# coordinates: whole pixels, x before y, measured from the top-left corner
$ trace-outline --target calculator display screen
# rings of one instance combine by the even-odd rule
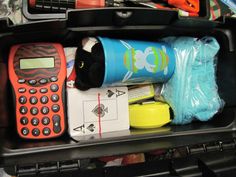
[[[50,68],[54,68],[55,64],[54,59],[54,57],[46,57],[42,58],[34,58],[20,59],[20,69],[33,69]]]

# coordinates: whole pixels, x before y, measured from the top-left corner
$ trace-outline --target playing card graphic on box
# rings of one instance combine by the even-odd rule
[[[127,91],[128,91],[126,87],[118,87],[116,88],[111,88],[91,89],[87,91],[81,91],[75,88],[70,88],[67,90],[68,104],[69,128],[69,132],[71,136],[87,135],[92,134],[98,134],[115,131],[125,130],[129,129],[128,104],[128,98]]]
[[[75,53],[75,49],[71,48],[65,48],[65,53],[67,57],[67,69],[68,73],[67,80],[67,100],[68,120],[69,124],[68,126],[69,130],[69,134],[73,137],[85,135],[100,134],[108,132],[120,131],[129,129],[129,122],[128,99],[128,91],[127,87],[114,87],[106,88],[90,89],[86,91],[81,91],[74,87],[74,83],[76,77],[76,73],[73,67],[74,63],[73,58]]]

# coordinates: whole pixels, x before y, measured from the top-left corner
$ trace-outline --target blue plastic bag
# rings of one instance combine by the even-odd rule
[[[161,95],[165,100],[172,108],[174,112],[174,119],[171,123],[178,124],[186,124],[191,122],[195,119],[202,121],[207,121],[213,117],[224,105],[224,101],[219,97],[218,93],[218,89],[216,83],[216,76],[215,72],[216,66],[216,55],[218,52],[220,47],[218,43],[215,38],[211,37],[205,37],[201,39],[198,39],[190,37],[169,37],[162,40],[168,43],[172,46],[175,52],[176,60],[176,68],[174,73],[172,77],[163,87]]]

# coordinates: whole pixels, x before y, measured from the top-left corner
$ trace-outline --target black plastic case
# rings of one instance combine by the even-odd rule
[[[0,125],[0,137],[2,150],[1,157],[0,166],[3,166],[8,173],[21,176],[46,176],[79,175],[92,176],[93,173],[97,176],[136,176],[153,174],[171,176],[183,176],[187,174],[197,174],[194,176],[201,176],[206,173],[217,174],[220,172],[230,172],[226,169],[235,169],[235,158],[229,155],[235,153],[236,101],[236,47],[235,45],[236,19],[224,18],[218,22],[211,22],[205,19],[194,18],[190,19],[179,19],[176,11],[162,11],[132,8],[116,9],[107,9],[98,9],[82,11],[72,11],[68,13],[67,19],[60,19],[48,21],[43,21],[14,26],[10,25],[9,21],[5,19],[0,21],[0,62],[7,64],[9,50],[10,46],[18,43],[35,42],[59,42],[65,46],[76,46],[83,37],[96,35],[118,38],[136,39],[155,40],[167,36],[173,35],[178,36],[182,35],[200,37],[207,35],[214,36],[218,41],[221,48],[219,54],[217,73],[217,82],[219,89],[219,93],[226,103],[225,108],[209,122],[195,122],[189,125],[179,126],[168,125],[164,127],[152,130],[135,130],[125,131],[103,134],[102,137],[93,136],[81,141],[70,138],[67,134],[60,138],[51,140],[39,141],[28,141],[20,139],[16,134],[14,125],[14,114],[11,102],[12,98],[10,85],[8,82],[8,89],[3,93],[8,95],[8,100],[0,103],[8,106],[8,120],[13,123],[11,126],[6,126]],[[187,154],[185,160],[181,159],[169,159],[159,162],[155,162],[124,167],[104,168],[87,171],[83,171],[83,160],[100,157],[117,155],[140,152],[146,152],[161,149],[174,149],[182,148]],[[225,168],[226,162],[218,160],[224,157],[230,159],[232,163],[227,164],[232,168]],[[137,169],[144,169],[147,171],[137,170]],[[131,15],[121,15],[127,13]]]

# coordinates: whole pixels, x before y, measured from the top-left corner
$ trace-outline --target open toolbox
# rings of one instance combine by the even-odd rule
[[[5,102],[0,103],[5,108],[0,110],[4,112],[5,118],[2,118],[0,133],[1,145],[1,164],[9,174],[23,176],[23,175],[44,174],[58,172],[62,174],[66,171],[80,170],[76,173],[83,173],[80,171],[83,160],[96,158],[100,157],[151,151],[161,149],[184,148],[188,154],[187,159],[194,158],[189,165],[193,171],[200,168],[199,176],[203,173],[200,169],[207,169],[213,171],[212,163],[207,160],[217,158],[213,153],[223,157],[230,157],[229,153],[234,153],[235,143],[235,126],[236,86],[235,35],[235,19],[225,18],[217,22],[210,22],[205,19],[178,19],[178,12],[170,11],[153,11],[142,9],[128,8],[122,9],[112,9],[77,11],[69,11],[66,19],[36,22],[15,26],[10,25],[7,19],[1,20],[0,27],[0,46],[1,66],[6,67],[10,48],[13,44],[36,42],[43,42],[47,41],[60,43],[65,47],[76,47],[81,39],[88,36],[100,36],[117,38],[136,39],[154,40],[167,36],[189,36],[200,37],[208,35],[216,38],[220,45],[220,51],[218,55],[217,74],[217,82],[220,96],[226,103],[224,109],[211,120],[207,122],[194,122],[190,124],[181,126],[167,125],[161,128],[149,130],[133,130],[110,133],[106,133],[100,137],[94,137],[79,141],[73,139],[67,134],[57,139],[32,141],[20,139],[17,135],[14,125],[15,118],[12,97],[11,89],[8,81],[7,89],[0,92],[1,96],[6,95]],[[175,176],[184,174],[181,164],[181,159],[170,159],[164,162],[155,162],[149,167],[155,170],[149,173],[157,173]],[[101,173],[101,176],[114,176],[120,173],[122,174],[123,168],[128,171],[129,166],[120,168],[115,168],[98,169],[97,174]],[[8,80],[7,75],[1,75],[1,80]],[[148,168],[145,164],[135,166],[141,168]],[[153,168],[156,164],[164,168],[155,169]],[[196,159],[202,159],[202,167],[200,164]],[[209,156],[212,158],[207,159],[203,156]],[[135,167],[130,166],[131,171]],[[162,18],[152,18],[158,16]],[[140,18],[141,14],[145,17]],[[232,157],[231,162],[235,160]],[[236,168],[232,165],[232,169]]]
[[[63,5],[59,5],[58,8],[53,9],[51,6],[52,2],[48,1],[38,1],[38,7],[40,8],[33,8],[29,5],[31,1],[27,0],[22,0],[22,12],[25,17],[29,20],[43,20],[54,19],[56,18],[61,19],[66,18],[65,7],[64,9]],[[187,16],[188,12],[185,12],[185,15],[179,15],[180,18],[200,18],[209,19],[210,15],[210,4],[209,0],[203,0],[199,1],[199,12],[197,17],[193,16]],[[127,8],[128,8],[132,7],[138,9],[157,10],[148,6],[140,5],[133,3],[129,3]],[[69,10],[73,9],[74,4],[75,6],[75,1],[60,1],[58,2],[62,4],[64,3],[69,4]],[[112,6],[107,8],[119,8],[118,5],[114,5],[118,4],[123,1],[119,1],[114,0],[116,1],[107,1],[107,3],[113,3],[115,4]],[[85,11],[89,9],[87,8],[84,8],[80,9],[76,9],[78,10]],[[177,10],[165,9],[168,11],[176,11],[177,13]],[[100,7],[100,9],[104,9],[106,7]],[[37,1],[32,1],[36,4],[37,4]],[[91,7],[92,9],[96,9],[96,7]],[[163,8],[158,8],[158,12],[161,9]],[[159,1],[158,0],[154,1],[154,3]],[[48,10],[52,11],[49,14]],[[101,1],[103,0],[99,1],[97,2],[103,2]],[[61,8],[63,10],[58,10]],[[124,7],[119,7],[122,8],[126,8]],[[84,3],[86,4],[86,0]],[[92,2],[95,3],[95,1]]]

